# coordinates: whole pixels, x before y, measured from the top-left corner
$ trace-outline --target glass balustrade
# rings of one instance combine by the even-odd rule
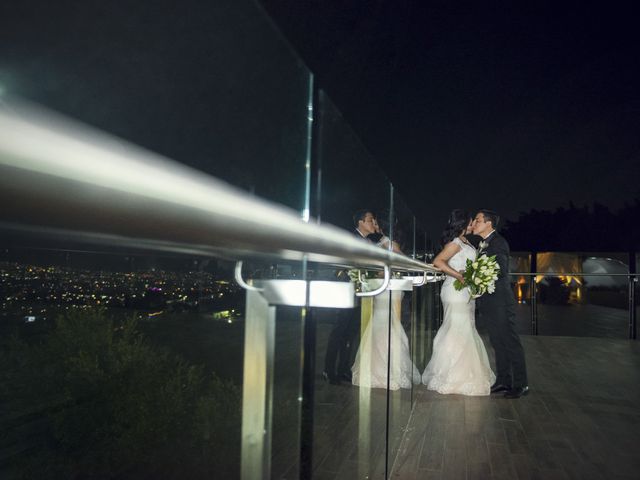
[[[531,255],[527,252],[511,252],[509,265],[510,269],[510,279],[516,303],[516,331],[520,334],[532,334],[532,288],[535,278],[530,275],[531,269]],[[480,317],[480,324],[481,330],[485,328]]]
[[[606,337],[629,337],[630,309],[630,285],[633,281],[628,269],[628,253],[596,253],[548,252],[536,254],[535,272],[531,273],[531,253],[514,252],[511,257],[511,280],[517,304],[517,328],[520,333],[531,333],[543,335],[560,335]]]
[[[564,335],[626,338],[628,334],[629,306],[629,279],[628,256],[624,254],[606,253],[563,253],[547,252],[537,254],[537,270],[540,274],[535,277],[539,333],[545,335]]]
[[[441,322],[441,305],[439,297],[439,290],[440,282],[429,282],[415,292],[416,310],[416,318],[412,335],[414,363],[420,372],[423,372],[431,356],[433,341]],[[416,221],[415,233],[416,253],[416,258],[427,263],[432,263],[434,258],[432,241],[426,230],[420,221]]]
[[[635,260],[636,264],[635,269],[636,274],[631,281],[633,285],[632,289],[629,290],[633,292],[633,303],[630,304],[629,309],[635,309],[635,315],[630,320],[630,337],[636,339],[637,339],[638,330],[637,327],[637,322],[640,317],[640,280],[638,274],[640,271],[640,254],[635,254]],[[633,324],[631,324],[633,320]]]
[[[0,46],[0,83],[7,98],[19,97],[51,109],[154,152],[212,175],[253,194],[299,210],[305,203],[305,164],[308,140],[310,72],[260,7],[250,0],[222,0],[204,13],[197,3],[188,1],[178,6],[174,15],[154,15],[153,9],[142,5],[124,10],[102,7],[98,2],[7,10],[3,13],[6,39]],[[65,31],[50,19],[64,16],[78,19],[74,31]],[[42,40],[37,43],[32,40],[35,34]],[[25,45],[23,52],[15,45]]]
[[[411,414],[416,390],[421,383],[421,372],[415,364],[416,330],[414,326],[417,322],[417,299],[414,295],[417,288],[413,288],[413,280],[402,285],[403,279],[401,273],[389,293],[388,292],[383,299],[391,313],[388,324],[390,346],[389,351],[390,356],[389,363],[390,379],[388,397],[388,471],[392,470]],[[399,192],[394,187],[388,230],[395,248],[409,256],[414,255],[414,247],[413,243],[415,223],[413,214]],[[424,282],[424,278],[415,281]]]
[[[381,267],[292,259],[286,249],[268,257],[228,244],[224,252],[171,254],[112,242],[99,245],[81,239],[15,231],[8,223],[30,222],[8,208],[0,220],[1,367],[0,400],[4,436],[0,443],[0,476],[8,478],[74,477],[165,478],[390,478],[442,317],[438,283],[403,278],[407,273],[392,270],[390,286],[377,296],[365,296],[384,282]],[[341,228],[357,238],[372,234],[369,240],[382,249],[395,245],[405,255],[430,264],[438,249],[399,191],[344,116],[262,10],[253,1],[224,1],[203,19],[188,1],[176,11],[180,19],[150,21],[147,6],[128,9],[125,23],[110,10],[55,6],[55,13],[85,19],[75,32],[60,32],[48,22],[50,10],[13,12],[22,27],[8,32],[10,42],[0,45],[0,80],[9,94],[52,110],[130,143],[116,142],[126,156],[132,143],[190,168],[195,179],[220,178],[248,196],[274,202],[302,220]],[[512,252],[511,281],[517,305],[517,331],[522,334],[627,337],[639,283],[629,286],[628,254]],[[34,31],[43,38],[36,50],[10,56],[2,45],[18,44]],[[150,210],[138,220],[155,225],[155,233],[163,233],[163,212]],[[321,282],[331,282],[338,289],[310,300]],[[357,214],[368,211],[376,218],[358,231]],[[93,221],[90,234],[124,234],[106,229]],[[198,233],[198,223],[183,228]],[[153,175],[140,181],[154,186]]]
[[[325,309],[316,313],[317,336],[316,357],[316,394],[313,445],[313,477],[352,475],[359,477],[384,478],[387,466],[387,364],[379,354],[385,353],[389,338],[377,327],[379,322],[389,320],[375,305],[383,300],[377,297],[359,297],[353,309]],[[318,178],[314,216],[321,222],[333,224],[351,232],[356,239],[376,233],[375,224],[367,221],[358,224],[358,218],[370,211],[381,227],[389,223],[391,192],[389,180],[336,106],[324,92],[319,91],[316,113],[318,121],[316,142]],[[344,268],[331,270],[324,267],[320,273],[321,278],[349,282],[349,272],[354,279],[359,271],[364,283],[357,282],[358,290],[375,289],[381,282],[380,273],[374,270]],[[378,236],[372,243],[383,242]]]

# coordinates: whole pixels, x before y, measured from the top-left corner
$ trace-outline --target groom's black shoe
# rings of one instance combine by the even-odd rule
[[[507,392],[511,390],[511,386],[496,382],[496,383],[491,386],[490,391],[493,395],[493,393]]]
[[[510,390],[506,393],[504,394],[505,398],[514,399],[519,398],[522,396],[526,396],[529,392],[529,387],[527,386],[523,386],[521,387],[516,387]]]

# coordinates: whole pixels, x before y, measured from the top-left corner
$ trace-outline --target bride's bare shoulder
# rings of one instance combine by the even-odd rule
[[[445,244],[442,251],[445,252],[452,252],[454,253],[461,250],[462,249],[461,242],[457,237]]]
[[[454,245],[460,247],[464,242],[459,237],[455,237],[449,242],[445,245]]]

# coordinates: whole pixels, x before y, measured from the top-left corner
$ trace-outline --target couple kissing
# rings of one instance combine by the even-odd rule
[[[444,320],[434,340],[432,356],[423,375],[423,383],[431,390],[444,394],[478,395],[501,394],[510,399],[518,398],[529,393],[524,352],[518,335],[515,330],[515,299],[509,280],[509,244],[497,231],[500,219],[497,213],[490,210],[479,210],[474,217],[464,210],[455,209],[451,212],[447,225],[442,234],[442,249],[434,260],[434,265],[447,275],[441,290]],[[475,300],[467,287],[457,291],[453,283],[457,280],[464,285],[465,279],[463,275],[468,260],[475,262],[480,255],[494,256],[500,268],[493,293],[486,293]],[[476,303],[488,331],[491,345],[495,352],[496,374],[492,371],[486,350],[475,326]]]

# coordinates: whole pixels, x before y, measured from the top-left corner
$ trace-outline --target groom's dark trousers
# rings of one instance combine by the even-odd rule
[[[330,379],[343,379],[351,378],[351,368],[354,359],[353,357],[357,347],[357,340],[359,335],[361,310],[359,303],[354,309],[336,309],[335,314],[335,323],[329,335],[325,357],[325,365],[324,370],[328,375]]]
[[[494,293],[484,295],[477,300],[478,309],[482,318],[482,322],[488,331],[491,343],[495,352],[497,376],[496,383],[511,386],[515,388],[529,385],[528,384],[524,352],[518,335],[515,329],[515,301],[509,278],[509,247],[507,241],[495,231],[486,239],[487,247],[480,250],[480,254],[485,254],[489,257],[495,255],[500,268],[500,272]]]

